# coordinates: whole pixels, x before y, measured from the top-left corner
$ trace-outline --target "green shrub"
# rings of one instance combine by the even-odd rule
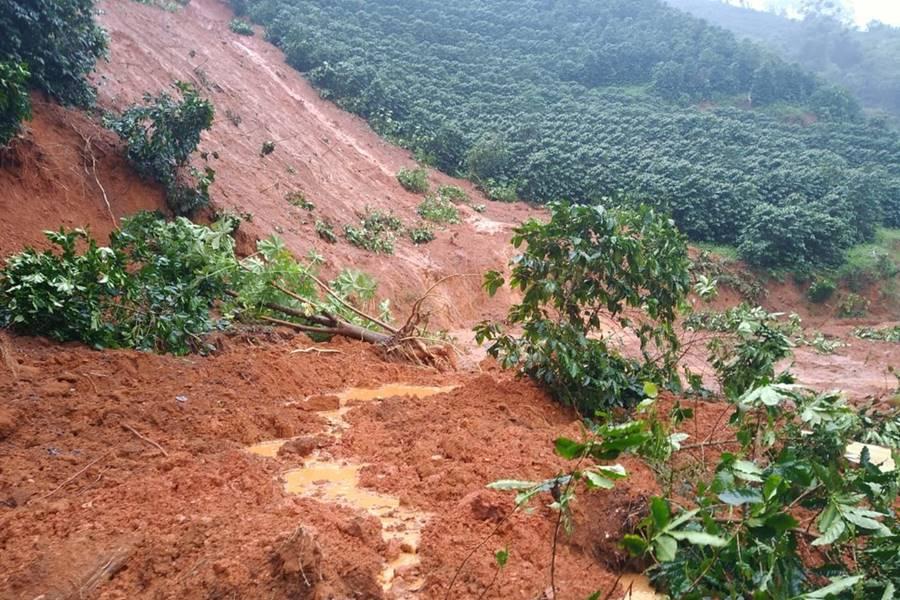
[[[693,315],[686,323],[697,328],[703,328],[725,334],[714,338],[708,344],[710,363],[716,371],[723,392],[727,398],[734,400],[751,389],[775,383],[787,383],[792,379],[788,373],[776,373],[776,364],[791,354],[792,343],[790,337],[799,331],[799,319],[795,318],[786,323],[780,322],[780,313],[770,313],[759,307],[752,308],[743,304],[722,313],[710,315],[700,327],[702,315]]]
[[[754,210],[742,232],[739,247],[740,254],[749,263],[755,266],[768,268],[801,265],[805,263],[813,265],[835,265],[841,262],[848,242],[843,223],[819,208],[805,204],[793,199],[786,207],[762,203]]]
[[[459,212],[455,205],[449,200],[440,195],[433,194],[429,194],[417,208],[417,213],[425,220],[440,224],[456,224],[460,222]]]
[[[730,420],[737,433],[733,440],[739,451],[722,453],[713,473],[688,486],[693,502],[672,501],[659,497],[652,498],[637,535],[626,535],[622,545],[651,564],[648,573],[654,587],[674,598],[806,598],[891,598],[900,570],[900,533],[894,511],[898,489],[897,474],[883,473],[864,456],[858,466],[843,459],[847,445],[861,434],[861,419],[838,392],[819,394],[795,386],[775,384],[753,389],[741,398]],[[805,558],[811,548],[828,565],[823,568]],[[848,551],[861,559],[847,560]]]
[[[644,382],[673,383],[679,343],[674,328],[675,315],[690,289],[686,241],[670,220],[647,208],[606,210],[602,207],[551,203],[549,223],[530,220],[516,229],[512,242],[517,247],[525,246],[525,251],[512,262],[511,288],[521,292],[522,302],[511,306],[504,325],[521,328],[521,335],[507,334],[499,323],[484,322],[476,328],[477,343],[490,342],[488,353],[499,359],[504,367],[520,369],[547,387],[561,402],[578,407],[588,416],[612,406],[631,406],[643,398]],[[638,337],[641,343],[642,362],[621,356],[602,334],[601,324],[611,320]],[[505,283],[499,273],[491,272],[485,276],[485,288],[492,294]]]
[[[344,231],[345,236],[351,244],[377,254],[394,254],[395,233],[403,228],[402,222],[391,214],[385,213],[378,210],[368,209],[360,218],[360,226],[346,225]]]
[[[251,24],[243,20],[238,18],[233,18],[229,24],[229,29],[233,32],[240,35],[249,36],[253,36],[254,32]]]
[[[28,85],[38,88],[63,103],[86,107],[93,104],[96,92],[85,77],[95,68],[96,60],[105,55],[107,41],[104,32],[94,21],[95,5],[93,0],[0,0],[0,61],[24,66],[30,74]]]
[[[189,215],[209,202],[208,188],[214,181],[214,171],[208,167],[201,171],[189,166],[190,157],[199,144],[201,132],[209,128],[212,123],[214,112],[212,104],[199,96],[198,92],[188,83],[176,82],[175,87],[183,98],[179,102],[165,92],[156,97],[146,93],[143,105],[131,107],[118,117],[110,117],[106,124],[127,143],[127,156],[138,172],[143,176],[161,183],[166,189],[167,203],[176,215]]]
[[[806,295],[810,302],[817,303],[823,303],[832,297],[837,287],[835,281],[829,278],[816,278],[807,290]]]
[[[270,140],[265,140],[262,145],[260,152],[260,156],[263,157],[273,153],[276,148],[276,143]]]
[[[167,223],[152,213],[143,213],[122,221],[122,229],[112,233],[109,247],[101,247],[82,230],[47,232],[48,238],[59,252],[27,250],[10,258],[0,275],[0,324],[28,334],[47,336],[60,341],[78,340],[97,347],[124,347],[180,354],[203,349],[199,336],[219,326],[210,313],[213,303],[222,298],[234,266],[233,241],[229,234],[231,223],[207,229],[182,218]],[[86,246],[79,254],[78,246]]]
[[[286,201],[293,206],[304,209],[308,211],[312,211],[315,209],[315,205],[305,197],[305,194],[299,190],[287,193],[285,196]]]
[[[332,244],[338,241],[337,235],[334,233],[333,226],[329,221],[317,219],[315,223],[315,230],[320,239]]]
[[[421,168],[411,169],[403,168],[397,174],[397,179],[403,188],[412,193],[425,193],[429,190],[428,175],[427,170]]]
[[[468,203],[470,199],[467,193],[461,188],[457,186],[447,185],[443,185],[438,188],[437,193],[440,197],[456,204],[463,203]]]
[[[427,226],[412,227],[408,231],[409,236],[414,244],[419,245],[428,243],[434,240],[436,236],[435,235],[434,230]]]
[[[479,187],[491,201],[506,202],[514,202],[518,200],[518,195],[516,185],[509,183],[502,183],[492,180],[487,180],[480,183]]]
[[[838,316],[842,318],[854,318],[864,316],[868,311],[870,304],[869,300],[855,293],[850,293],[840,301],[838,309]]]
[[[31,118],[30,101],[26,85],[29,78],[29,74],[25,67],[17,64],[0,62],[0,146],[5,145],[19,130],[21,121]]]

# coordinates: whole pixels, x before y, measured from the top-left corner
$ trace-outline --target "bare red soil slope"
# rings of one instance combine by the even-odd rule
[[[329,219],[339,234],[345,224],[355,224],[358,213],[368,207],[392,211],[409,225],[420,221],[415,210],[423,196],[406,192],[394,178],[399,169],[416,165],[408,152],[384,142],[360,119],[323,100],[301,75],[284,63],[282,53],[258,35],[250,37],[233,34],[227,26],[233,15],[224,3],[213,0],[196,0],[174,13],[131,2],[103,2],[100,21],[110,34],[110,60],[99,66],[96,78],[103,108],[117,111],[141,100],[143,93],[164,91],[176,80],[188,81],[200,88],[216,107],[215,124],[202,141],[202,149],[220,156],[211,162],[218,175],[211,191],[216,208],[251,215],[242,228],[260,238],[276,232],[300,256],[313,248],[326,257],[330,273],[349,266],[369,272],[380,282],[382,296],[391,298],[402,311],[436,280],[451,274],[478,274],[442,285],[432,306],[435,326],[467,325],[485,314],[486,299],[480,292],[480,273],[505,265],[511,252],[508,242],[511,227],[537,212],[520,205],[489,203],[467,183],[432,171],[431,185],[452,184],[465,188],[475,202],[488,205],[483,214],[461,205],[462,224],[439,230],[436,241],[417,247],[408,239],[399,240],[395,256],[373,255],[344,241],[328,245],[315,234],[315,219]],[[317,207],[311,212],[288,204],[285,195],[299,190]],[[266,140],[276,142],[275,151],[264,158],[259,151]],[[503,297],[491,306],[502,307]]]
[[[46,101],[36,94],[32,97],[34,118],[25,124],[25,133],[8,149],[0,152],[0,257],[4,257],[29,245],[44,247],[47,243],[41,231],[84,226],[104,241],[113,227],[113,220],[141,210],[162,210],[166,206],[159,187],[139,180],[124,158],[116,135],[103,128],[82,112],[61,107]]]

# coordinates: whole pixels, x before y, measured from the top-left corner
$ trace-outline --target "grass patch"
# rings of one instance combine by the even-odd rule
[[[728,262],[737,262],[739,259],[739,254],[737,249],[735,246],[716,244],[705,242],[701,242],[694,244],[698,249],[704,251]]]
[[[854,291],[860,291],[877,282],[894,279],[900,274],[900,229],[879,228],[872,243],[857,245],[848,251],[845,262],[837,271],[837,278]]]

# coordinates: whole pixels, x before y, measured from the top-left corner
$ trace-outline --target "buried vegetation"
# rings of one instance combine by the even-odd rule
[[[420,340],[420,315],[415,311],[401,327],[388,324],[389,312],[386,301],[379,305],[381,316],[371,316],[361,309],[374,299],[374,281],[360,273],[344,272],[330,286],[317,277],[322,258],[314,254],[306,261],[297,261],[277,237],[261,240],[254,256],[241,261],[234,255],[233,223],[226,219],[205,228],[180,217],[169,223],[149,212],[124,220],[121,231],[113,232],[109,246],[101,246],[83,230],[48,232],[47,237],[56,247],[56,251],[27,250],[10,258],[0,274],[0,324],[28,334],[45,335],[61,341],[79,340],[99,348],[131,348],[180,354],[211,349],[204,336],[215,330],[228,328],[234,321],[259,321],[287,326],[317,337],[343,336],[378,344],[394,354],[418,361],[432,362],[436,359]]]
[[[572,503],[579,492],[609,489],[628,475],[622,465],[609,462],[628,452],[640,457],[656,472],[662,495],[650,499],[640,522],[619,544],[642,563],[655,586],[675,598],[792,598],[894,599],[900,579],[900,528],[896,514],[900,473],[894,466],[900,445],[898,413],[859,413],[838,393],[816,393],[794,384],[792,374],[777,367],[791,352],[790,328],[762,309],[743,306],[713,318],[695,318],[694,322],[720,334],[709,342],[710,364],[715,368],[724,399],[734,407],[715,438],[689,443],[683,426],[694,414],[678,402],[664,409],[658,395],[661,386],[682,389],[667,358],[679,348],[672,324],[688,288],[685,244],[670,223],[650,213],[552,205],[550,224],[528,223],[517,230],[513,243],[527,248],[513,263],[511,285],[521,290],[524,300],[511,308],[506,325],[521,325],[522,335],[505,334],[501,324],[484,323],[477,334],[506,368],[513,368],[545,385],[560,400],[582,410],[586,426],[582,440],[556,439],[555,453],[574,462],[573,469],[540,481],[500,480],[488,487],[516,491],[515,510],[536,502],[545,502],[556,514],[550,584],[556,598],[554,568],[558,538],[572,528]],[[642,363],[625,358],[614,350],[601,325],[611,319],[634,330],[641,342]],[[490,292],[505,282],[493,272],[484,281]],[[699,375],[688,373],[693,391],[706,393]],[[856,441],[873,439],[890,450],[878,452]],[[631,415],[613,408],[637,405]],[[592,598],[609,597],[601,589]]]

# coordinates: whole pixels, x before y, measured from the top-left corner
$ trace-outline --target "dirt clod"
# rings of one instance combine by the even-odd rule
[[[0,407],[0,440],[10,437],[16,429],[18,416],[14,411],[8,408]]]
[[[322,557],[322,551],[310,532],[301,527],[287,538],[277,545],[277,549],[272,554],[270,560],[273,577],[281,581],[289,594],[285,597],[298,600],[311,599],[316,597],[316,591],[322,579],[321,567]]]
[[[314,412],[332,411],[340,408],[340,399],[335,395],[315,395],[303,400],[299,405],[301,409]]]
[[[318,438],[311,436],[302,436],[288,441],[279,449],[277,454],[279,458],[292,457],[303,458],[309,455],[317,449],[320,444]]]

